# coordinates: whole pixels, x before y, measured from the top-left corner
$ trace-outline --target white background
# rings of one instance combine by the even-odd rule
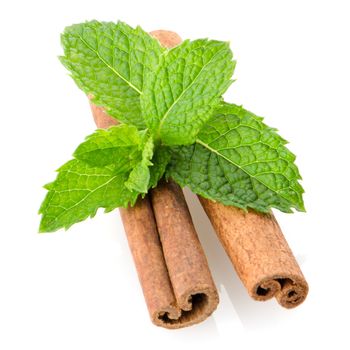
[[[0,276],[0,348],[4,350],[21,349],[104,350],[135,347],[158,349],[208,349],[223,346],[235,349],[269,349],[321,348],[349,349],[347,318],[350,310],[349,255],[349,134],[350,53],[349,48],[350,21],[347,1],[171,1],[13,1],[1,3],[0,22],[1,169]],[[58,35],[66,25],[94,18],[101,20],[123,20],[132,25],[140,24],[145,30],[168,29],[176,31],[184,38],[206,37],[230,41],[237,63],[234,82],[226,98],[264,117],[266,123],[279,129],[281,134],[290,141],[290,149],[298,155],[297,163],[304,178],[306,213],[276,215],[310,285],[310,293],[305,303],[293,310],[283,310],[274,300],[262,303],[251,300],[242,286],[194,197],[187,193],[196,225],[220,294],[221,302],[215,314],[202,324],[182,330],[170,331],[155,327],[150,322],[118,212],[107,214],[99,213],[96,218],[74,226],[67,232],[39,235],[37,210],[45,194],[42,185],[54,179],[54,170],[68,159],[75,148],[94,128],[86,98],[69,77],[57,58],[61,51]]]

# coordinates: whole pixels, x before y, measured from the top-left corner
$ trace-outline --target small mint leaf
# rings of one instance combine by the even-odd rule
[[[149,167],[141,162],[140,163],[136,165],[132,171],[131,171],[127,181],[126,180],[125,185],[129,190],[133,191],[136,191],[142,193],[147,193],[148,189],[148,186],[150,178],[150,172]]]
[[[141,193],[147,193],[149,187],[150,175],[150,171],[149,167],[153,165],[151,161],[153,156],[154,146],[152,137],[148,137],[150,138],[146,139],[142,147],[142,158],[140,162],[134,167],[130,173],[128,180],[125,182],[125,186],[130,190],[137,191]]]
[[[140,148],[143,141],[143,133],[138,131],[135,126],[127,125],[116,125],[105,130],[101,129],[96,130],[93,134],[89,135],[83,143],[79,145],[74,153],[74,157],[88,163],[93,166],[102,166],[114,164],[121,170],[131,169],[141,158],[141,153]]]
[[[86,163],[75,159],[68,162],[58,170],[58,175],[55,181],[50,184],[48,192],[38,212],[42,215],[39,232],[51,232],[63,228],[67,229],[76,223],[84,220],[89,217],[93,217],[96,213],[98,208],[105,208],[107,212],[118,207],[125,207],[129,204],[134,205],[138,196],[137,192],[128,190],[124,185],[128,175],[127,173],[121,173],[116,170],[115,166],[111,165],[104,167],[91,167]]]
[[[150,173],[149,188],[155,188],[157,185],[160,179],[162,178],[171,159],[171,154],[169,148],[165,146],[159,146],[155,148],[154,154],[152,160],[153,166],[150,167]]]

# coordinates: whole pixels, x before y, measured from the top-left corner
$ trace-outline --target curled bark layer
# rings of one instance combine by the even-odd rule
[[[139,199],[135,206],[120,210],[121,215],[130,248],[135,264],[151,319],[154,324],[168,328],[179,328],[198,323],[206,319],[216,308],[219,301],[218,294],[211,275],[205,255],[200,243],[181,189],[173,182],[166,183],[162,182],[157,188],[151,191],[152,206],[148,195],[143,199]],[[97,128],[105,128],[119,123],[105,112],[103,108],[91,104],[91,108]],[[181,38],[175,33],[163,30],[150,33],[159,40],[161,44],[167,47],[175,46],[181,42]]]
[[[213,226],[222,244],[241,280],[250,294],[254,299],[263,301],[275,297],[281,306],[288,308],[296,307],[304,301],[308,292],[308,285],[291,250],[288,245],[273,214],[265,214],[250,210],[246,212],[238,208],[221,204],[198,196],[201,203]]]

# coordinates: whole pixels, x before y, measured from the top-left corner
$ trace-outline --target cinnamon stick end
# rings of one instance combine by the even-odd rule
[[[233,206],[228,206],[199,197],[201,203],[211,221],[216,232],[241,280],[253,299],[263,301],[275,297],[280,305],[286,308],[293,308],[299,305],[306,299],[308,292],[308,285],[292,252],[277,222],[272,213],[268,214],[259,213],[252,210],[245,212]]]
[[[219,300],[217,291],[210,286],[203,286],[194,290],[189,290],[186,294],[186,306],[179,309],[179,307],[175,305],[168,306],[154,313],[151,317],[154,324],[168,329],[176,329],[190,326],[201,322],[210,316],[217,307]]]

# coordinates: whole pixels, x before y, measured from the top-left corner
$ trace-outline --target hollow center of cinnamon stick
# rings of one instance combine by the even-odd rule
[[[196,319],[197,318],[197,314],[202,313],[204,308],[205,309],[208,305],[208,296],[204,293],[198,293],[190,296],[188,302],[192,305],[191,310],[181,310],[181,315],[179,318],[175,319],[169,317],[169,312],[163,312],[159,314],[158,319],[167,324],[183,323],[187,322],[192,319]]]
[[[260,287],[262,286],[258,286],[257,291],[257,295],[261,296],[265,296],[269,294],[270,290],[269,288],[265,288],[267,289]]]

